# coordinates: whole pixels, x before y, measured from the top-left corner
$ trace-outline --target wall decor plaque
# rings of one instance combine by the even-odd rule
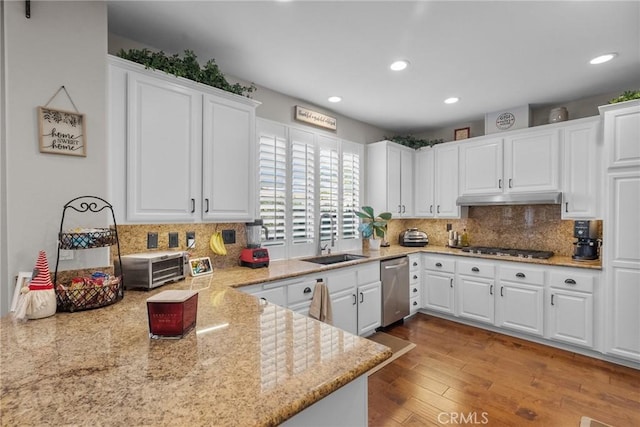
[[[470,127],[467,127],[463,128],[455,129],[454,134],[454,140],[458,140],[467,139],[470,137]]]
[[[295,106],[295,120],[332,130],[337,130],[337,122],[336,118],[317,112],[308,109],[300,106]]]
[[[40,152],[45,153],[61,154],[86,157],[85,118],[84,114],[60,110],[47,107],[38,107],[39,133],[39,140]]]

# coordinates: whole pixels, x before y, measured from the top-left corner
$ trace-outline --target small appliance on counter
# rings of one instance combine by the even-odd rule
[[[260,219],[250,223],[246,223],[247,248],[242,249],[239,260],[241,266],[253,268],[269,267],[269,254],[267,249],[261,247],[262,230],[264,229],[268,240],[268,229],[263,225],[263,221]]]
[[[400,233],[399,238],[399,245],[407,247],[422,247],[428,245],[428,237],[426,233],[418,230],[417,228],[410,228]]]
[[[583,220],[574,221],[574,237],[578,240],[574,242],[574,255],[571,257],[575,260],[595,260],[599,259],[599,252],[600,240],[596,237],[598,237],[597,223],[595,221]]]
[[[125,288],[141,288],[147,290],[152,289],[167,283],[181,280],[185,278],[185,265],[187,262],[187,253],[179,251],[167,251],[163,252],[155,252],[139,253],[121,256],[122,273],[125,278]]]

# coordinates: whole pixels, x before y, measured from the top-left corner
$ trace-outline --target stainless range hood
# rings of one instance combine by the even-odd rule
[[[458,206],[480,206],[503,205],[543,204],[560,204],[562,201],[562,192],[533,192],[531,193],[508,194],[488,195],[482,195],[464,196],[458,197],[456,202]]]

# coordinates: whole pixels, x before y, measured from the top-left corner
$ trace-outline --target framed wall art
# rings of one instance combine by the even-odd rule
[[[466,139],[470,137],[470,127],[467,127],[463,128],[455,129],[454,134],[454,140],[461,140]]]
[[[59,154],[86,157],[85,117],[82,113],[66,111],[51,108],[46,107],[38,107],[39,133],[39,142],[40,152],[45,153]]]

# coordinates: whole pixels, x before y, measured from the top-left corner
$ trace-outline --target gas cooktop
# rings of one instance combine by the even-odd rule
[[[553,252],[549,251],[544,251],[521,249],[489,247],[474,246],[471,246],[460,249],[464,252],[479,254],[502,256],[510,256],[522,258],[547,259],[553,257]]]

